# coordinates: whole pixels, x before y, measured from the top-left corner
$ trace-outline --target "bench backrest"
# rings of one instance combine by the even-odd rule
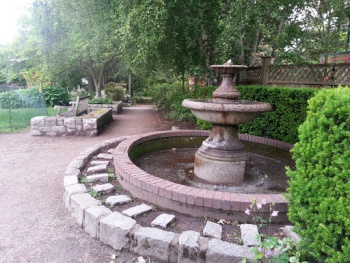
[[[74,112],[75,110],[75,116],[80,116],[78,115],[86,114],[88,112],[88,108],[89,96],[81,97],[78,96],[76,102],[74,103],[76,104],[71,106],[75,107]]]

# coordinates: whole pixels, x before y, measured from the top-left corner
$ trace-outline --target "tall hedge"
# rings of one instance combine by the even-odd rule
[[[299,128],[299,140],[295,145],[292,151],[296,164],[296,170],[286,172],[290,178],[289,195],[289,218],[295,225],[302,239],[301,247],[304,255],[312,262],[332,262],[337,263],[350,261],[350,134],[350,88],[338,88],[330,90],[321,90],[314,98],[310,99],[306,120]]]
[[[247,133],[253,135],[271,138],[291,143],[295,143],[298,138],[297,128],[306,119],[306,113],[307,101],[319,90],[308,88],[293,88],[275,87],[253,86],[239,86],[238,88],[241,93],[241,100],[248,100],[268,102],[272,105],[272,111],[260,115],[259,118],[248,124],[240,125],[239,129],[240,133]],[[211,98],[213,91],[218,87],[192,87],[191,90],[184,94],[181,93],[181,85],[163,83],[155,85],[151,88],[151,94],[154,102],[161,110],[165,111],[166,115],[179,121],[185,120],[190,121],[196,121],[199,129],[209,129],[211,125],[201,120],[196,120],[192,113],[187,109],[181,106],[182,101],[187,98]]]
[[[253,135],[275,139],[291,143],[296,143],[298,136],[297,128],[306,118],[307,101],[319,90],[308,88],[296,88],[274,87],[250,86],[239,86],[238,88],[241,93],[241,100],[251,100],[271,103],[272,111],[261,114],[259,118],[248,124],[240,125],[240,133],[247,133]]]

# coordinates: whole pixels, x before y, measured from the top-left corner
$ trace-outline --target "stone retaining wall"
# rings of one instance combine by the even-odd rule
[[[48,116],[38,116],[31,119],[31,135],[36,136],[96,136],[101,133],[104,127],[110,123],[113,119],[112,114],[112,108],[100,108],[100,109],[92,111],[86,115],[74,117]]]
[[[112,109],[112,112],[115,113],[120,113],[122,110],[122,102],[120,101],[116,102],[112,103],[114,104],[89,104],[88,107],[89,110],[94,110],[103,108]]]

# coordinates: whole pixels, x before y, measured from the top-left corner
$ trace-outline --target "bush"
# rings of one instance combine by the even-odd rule
[[[191,121],[195,122],[195,117],[190,111],[190,110],[182,106],[182,101],[187,98],[191,97],[191,93],[181,94],[181,83],[176,83],[168,84],[167,82],[162,84],[157,84],[151,87],[149,91],[152,98],[153,103],[157,105],[159,109],[163,111],[166,117],[171,118],[178,121]]]
[[[56,105],[61,105],[63,106],[68,105],[69,101],[69,94],[66,89],[58,87],[53,87],[49,86],[51,87],[43,87],[43,93],[48,107],[52,107]]]
[[[89,104],[111,104],[113,103],[112,99],[108,98],[94,98],[89,100]]]
[[[298,126],[306,119],[306,112],[307,102],[309,98],[313,97],[317,89],[305,88],[264,87],[262,86],[239,86],[238,88],[241,93],[241,100],[249,100],[267,102],[271,104],[273,110],[269,112],[263,113],[256,119],[253,122],[239,126],[240,133],[247,133],[253,135],[271,138],[291,143],[295,143],[298,138]],[[182,101],[187,98],[211,98],[213,92],[217,87],[210,86],[208,87],[192,87],[190,91],[185,94],[181,94],[181,88],[180,84],[169,84],[165,83],[155,85],[151,87],[150,91],[154,102],[160,109],[164,111],[166,116],[174,119],[178,121],[196,121],[198,129],[211,129],[211,124],[202,120],[196,119],[189,110],[181,106]]]
[[[0,95],[0,108],[9,108],[13,109],[18,108],[39,108],[46,107],[42,93],[39,93],[39,90],[36,88],[31,88],[29,89],[24,89],[12,91],[1,92]]]
[[[239,128],[240,133],[247,133],[253,135],[275,139],[291,143],[297,142],[298,138],[298,127],[306,118],[307,101],[314,96],[319,90],[310,88],[269,87],[257,86],[239,86],[238,88],[241,93],[241,100],[251,100],[271,103],[272,111],[263,113],[256,119],[252,122],[242,125]]]
[[[298,139],[298,126],[306,119],[306,113],[307,101],[319,90],[308,88],[293,88],[275,87],[253,86],[239,86],[238,89],[241,93],[241,100],[248,100],[266,102],[270,103],[272,107],[272,111],[263,113],[256,119],[250,123],[239,125],[239,132],[263,137],[272,138],[291,143],[295,143]],[[216,87],[207,87],[194,91],[194,97],[199,98],[208,98]],[[197,119],[197,127],[200,129],[210,129],[212,125],[210,123]]]
[[[302,238],[301,245],[303,254],[307,256],[311,262],[349,262],[350,256],[350,183],[349,179],[350,163],[350,105],[350,88],[340,88],[320,91],[314,98],[310,99],[306,119],[299,128],[299,142],[295,144],[292,153],[297,165],[295,171],[288,169],[287,173],[290,178],[289,195],[289,220],[295,224],[297,231]]]
[[[126,83],[124,82],[118,83],[112,82],[110,82],[105,85],[104,90],[106,94],[106,96],[114,101],[122,101],[125,99],[126,95]]]

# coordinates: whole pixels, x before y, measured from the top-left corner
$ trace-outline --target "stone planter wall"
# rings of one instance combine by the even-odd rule
[[[110,123],[113,119],[112,114],[112,108],[100,108],[100,109],[92,111],[86,115],[74,117],[48,116],[38,116],[31,119],[31,134],[34,136],[96,136],[101,133],[104,127]]]
[[[112,109],[112,112],[115,113],[120,113],[122,110],[122,102],[120,101],[116,102],[112,103],[114,104],[89,104],[88,107],[89,110],[94,110],[104,108],[108,108]]]

